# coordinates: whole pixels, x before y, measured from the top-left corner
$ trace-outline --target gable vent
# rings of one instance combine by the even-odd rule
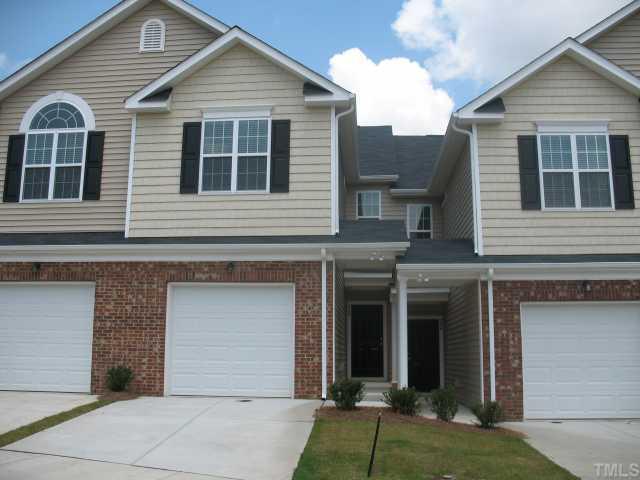
[[[141,30],[140,47],[140,52],[156,52],[164,50],[165,34],[165,25],[163,21],[159,19],[150,19],[144,23]]]

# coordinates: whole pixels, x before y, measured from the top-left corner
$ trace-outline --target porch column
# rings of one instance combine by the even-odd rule
[[[397,294],[391,294],[390,298],[391,308],[391,381],[392,385],[398,385],[398,349],[399,345],[398,338],[398,317],[397,312],[398,308],[397,299]]]
[[[408,316],[407,293],[407,279],[399,276],[398,281],[398,323],[399,367],[399,387],[403,388],[408,386]]]

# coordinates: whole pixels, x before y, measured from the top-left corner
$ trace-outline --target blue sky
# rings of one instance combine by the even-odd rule
[[[322,74],[329,75],[346,88],[358,94],[359,124],[392,124],[396,133],[441,133],[453,108],[461,106],[504,77],[568,36],[575,36],[625,4],[628,0],[337,0],[310,1],[289,0],[189,0],[193,4],[229,25],[238,25]],[[117,3],[116,0],[0,0],[0,77],[4,77],[26,62],[34,58]]]

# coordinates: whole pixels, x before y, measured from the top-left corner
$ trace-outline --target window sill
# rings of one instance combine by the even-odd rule
[[[358,216],[357,215],[356,220],[382,220],[382,217],[380,216]]]
[[[615,212],[616,210],[615,208],[608,207],[604,208],[542,208],[541,211],[546,212],[577,212],[575,213],[584,212]]]
[[[19,201],[19,203],[24,204],[35,204],[56,203],[80,203],[84,201],[81,199],[25,199]]]
[[[198,192],[198,196],[225,196],[246,195],[262,195],[271,194],[271,192],[266,190],[261,191],[253,190],[249,190],[245,191],[204,191]]]

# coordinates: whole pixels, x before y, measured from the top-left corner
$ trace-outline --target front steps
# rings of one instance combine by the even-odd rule
[[[387,391],[391,388],[391,382],[365,382],[365,395],[362,401],[371,402],[383,402],[383,393]]]

